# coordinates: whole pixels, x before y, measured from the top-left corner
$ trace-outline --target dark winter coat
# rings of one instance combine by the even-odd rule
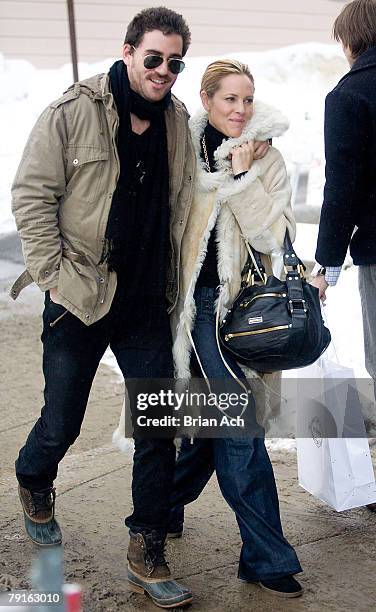
[[[343,262],[350,243],[350,253],[356,265],[376,264],[376,47],[372,47],[361,55],[355,62],[350,70],[327,96],[325,110],[325,135],[326,179],[316,255],[316,259],[322,266],[340,266]]]

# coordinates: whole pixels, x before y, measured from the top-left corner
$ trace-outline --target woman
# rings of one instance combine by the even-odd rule
[[[201,98],[204,109],[193,118],[190,125],[198,163],[194,201],[188,217],[182,245],[180,277],[180,299],[173,318],[174,358],[177,378],[188,380],[190,376],[192,346],[203,375],[212,381],[221,381],[221,390],[239,392],[243,390],[232,376],[218,350],[216,339],[216,305],[218,298],[218,288],[221,284],[221,303],[228,307],[238,293],[247,253],[242,234],[260,252],[268,255],[281,249],[286,229],[294,240],[295,225],[290,204],[290,188],[283,160],[279,152],[271,146],[263,159],[255,160],[255,143],[282,134],[287,128],[287,123],[275,109],[261,103],[253,103],[254,80],[247,66],[231,59],[210,63],[204,74],[201,85]],[[196,499],[215,470],[223,496],[235,512],[243,542],[238,577],[247,582],[256,582],[265,589],[282,596],[296,597],[302,594],[302,587],[292,576],[302,570],[294,550],[283,536],[273,471],[264,443],[263,429],[253,437],[183,440],[176,466],[169,535],[177,537],[183,532],[183,506]],[[226,362],[237,378],[245,378],[244,372],[232,358],[225,356]],[[251,399],[247,408],[254,416],[255,406]],[[264,257],[263,263],[270,269],[270,257]]]

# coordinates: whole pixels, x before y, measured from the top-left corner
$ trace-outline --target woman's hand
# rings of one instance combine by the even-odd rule
[[[230,153],[231,157],[232,168],[234,176],[249,170],[253,162],[254,158],[254,141],[250,139],[250,141],[239,146],[233,148]]]

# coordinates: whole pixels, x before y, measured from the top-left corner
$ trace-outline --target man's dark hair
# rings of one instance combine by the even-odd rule
[[[127,30],[125,37],[124,44],[129,44],[137,47],[140,43],[145,33],[155,30],[160,30],[164,35],[175,34],[182,36],[183,45],[182,56],[186,54],[191,41],[191,34],[188,26],[182,15],[175,12],[165,7],[152,7],[143,10],[136,15],[129,24]]]
[[[358,57],[368,49],[376,45],[376,0],[355,0],[345,6],[334,22],[333,31],[333,35],[336,40],[342,42],[344,46],[349,48],[354,59]]]

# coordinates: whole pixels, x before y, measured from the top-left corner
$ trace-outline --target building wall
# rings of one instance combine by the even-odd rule
[[[205,55],[215,55],[238,51],[259,51],[292,44],[312,41],[331,42],[331,27],[344,2],[332,0],[237,0],[233,3],[228,0],[132,0],[75,0],[75,11],[79,61],[92,62],[119,56],[127,24],[134,14],[146,6],[165,4],[183,14],[191,27],[193,41],[189,52],[190,56]],[[0,52],[9,58],[26,58],[38,67],[57,67],[70,61],[70,50],[66,0],[10,0],[0,0]]]

